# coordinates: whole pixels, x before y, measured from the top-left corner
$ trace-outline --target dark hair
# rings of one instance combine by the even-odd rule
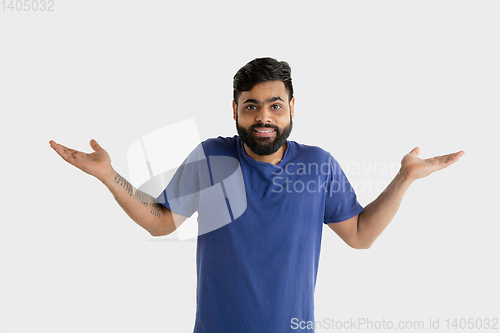
[[[291,69],[288,63],[284,61],[278,61],[273,58],[266,57],[264,58],[257,58],[247,63],[244,67],[240,68],[233,78],[233,97],[236,104],[238,104],[239,97],[242,91],[248,91],[254,88],[255,85],[264,82],[279,80],[283,82],[289,94],[289,102],[293,96],[293,89],[291,75]]]

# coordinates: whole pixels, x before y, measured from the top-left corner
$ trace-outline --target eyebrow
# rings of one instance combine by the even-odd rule
[[[278,96],[277,96],[269,98],[266,102],[269,103],[271,103],[277,100],[284,102],[282,98]],[[248,99],[242,104],[250,103],[259,104],[261,104],[261,102],[255,99],[250,99],[252,98]]]

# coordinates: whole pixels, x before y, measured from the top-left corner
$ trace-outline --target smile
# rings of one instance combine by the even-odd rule
[[[257,136],[269,136],[273,135],[275,131],[274,129],[264,128],[256,128],[258,129],[254,129],[254,133],[255,132]]]

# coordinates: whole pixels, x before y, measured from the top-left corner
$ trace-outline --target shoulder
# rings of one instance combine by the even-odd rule
[[[308,160],[323,161],[335,161],[331,153],[318,146],[309,145],[298,143],[294,141],[288,141],[293,146],[297,156]]]
[[[239,141],[236,135],[232,137],[222,137],[220,136],[216,138],[210,138],[206,140],[201,143],[204,151],[205,155],[210,156],[230,156],[237,155]]]

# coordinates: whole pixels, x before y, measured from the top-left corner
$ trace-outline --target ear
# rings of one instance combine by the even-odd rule
[[[233,118],[236,122],[237,109],[237,106],[234,100],[232,102],[233,114]]]
[[[294,116],[294,107],[295,97],[291,97],[293,98],[291,99],[289,105],[290,103],[289,107],[290,105],[290,110],[291,118],[295,117]]]

